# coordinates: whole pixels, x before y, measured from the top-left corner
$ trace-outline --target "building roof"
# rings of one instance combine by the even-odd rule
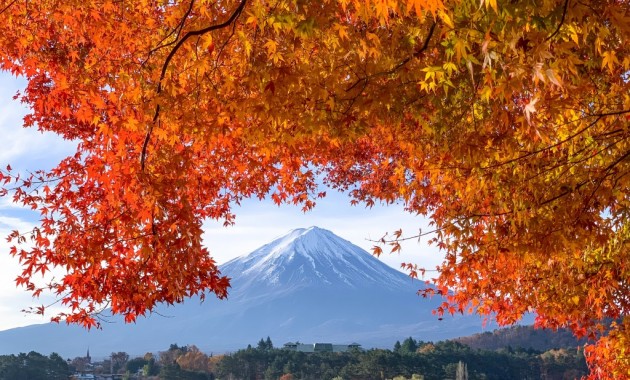
[[[318,352],[346,352],[354,348],[360,348],[361,345],[357,343],[352,343],[348,345],[344,345],[328,343],[319,343],[307,344],[288,342],[284,344],[284,348],[301,352],[309,353]]]

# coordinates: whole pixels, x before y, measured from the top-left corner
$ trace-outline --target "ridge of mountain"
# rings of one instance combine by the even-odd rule
[[[326,230],[316,227],[293,230],[248,254],[234,259],[220,266],[221,271],[233,280],[228,300],[219,300],[209,296],[203,304],[193,298],[174,306],[160,306],[156,312],[132,325],[125,325],[119,317],[112,318],[113,323],[105,324],[102,331],[86,331],[76,326],[47,324],[0,331],[0,354],[35,351],[44,353],[57,352],[64,356],[81,355],[88,345],[95,355],[107,355],[112,352],[125,351],[134,354],[164,350],[172,343],[194,344],[206,352],[221,352],[241,348],[269,335],[278,345],[290,341],[302,341],[343,343],[358,342],[365,347],[392,347],[394,342],[410,336],[426,341],[442,340],[482,332],[482,319],[474,316],[446,317],[440,320],[430,312],[442,303],[441,298],[425,299],[417,296],[418,289],[425,285],[386,265],[362,249]]]
[[[517,349],[530,349],[543,352],[554,349],[562,349],[575,348],[582,346],[588,342],[586,338],[577,339],[570,330],[566,329],[551,330],[549,329],[537,329],[532,325],[516,325],[482,333],[459,337],[452,340],[468,346],[474,349],[489,350],[496,350],[508,348]]]

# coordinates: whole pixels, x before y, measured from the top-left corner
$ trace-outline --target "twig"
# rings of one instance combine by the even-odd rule
[[[374,77],[393,74],[395,72],[410,61],[412,58],[416,58],[420,56],[428,47],[430,40],[432,37],[439,18],[434,21],[429,30],[427,37],[426,37],[422,47],[416,51],[410,56],[406,58],[390,69],[389,70],[375,73],[359,79],[353,84],[348,88],[344,91],[348,92],[350,91],[362,82],[368,83],[369,79]]]
[[[186,21],[190,14],[194,5],[195,0],[191,0],[189,7],[177,26],[160,41],[156,47],[150,50],[145,61],[141,64],[143,65],[150,59],[151,55],[160,49],[174,44],[177,41]],[[175,40],[165,44],[161,44],[166,40],[174,34],[176,34]]]
[[[559,24],[556,29],[550,36],[545,39],[545,42],[548,41],[559,33],[560,29],[564,22],[568,6],[569,0],[565,0],[563,12],[562,17]]]
[[[0,10],[0,14],[1,14],[8,10],[13,4],[17,2],[17,0],[14,0],[10,2],[10,3]]]
[[[157,88],[156,95],[159,95],[162,91],[162,84],[171,61],[177,52],[189,38],[202,35],[212,31],[224,28],[232,24],[241,13],[248,0],[242,0],[238,7],[234,11],[229,18],[229,19],[222,23],[213,25],[197,30],[187,32],[175,45],[166,58],[162,68],[160,77]],[[160,105],[158,104],[151,124],[145,138],[142,149],[141,156],[141,171],[144,171],[146,158],[146,152],[154,126],[159,117],[160,111]]]

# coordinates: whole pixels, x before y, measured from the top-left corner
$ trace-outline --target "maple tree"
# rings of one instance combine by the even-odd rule
[[[15,97],[31,108],[24,125],[53,132],[78,143],[77,151],[51,170],[20,175],[8,166],[0,171],[1,194],[41,213],[41,224],[31,231],[15,231],[8,237],[24,269],[16,282],[34,293],[53,292],[70,311],[53,318],[92,326],[98,323],[93,315],[106,306],[131,322],[161,302],[172,303],[208,291],[225,298],[229,284],[201,243],[201,223],[206,217],[233,223],[232,206],[249,197],[272,197],[275,202],[301,204],[308,211],[322,195],[319,182],[350,193],[354,202],[403,202],[410,212],[428,215],[436,228],[430,240],[447,254],[435,280],[440,292],[453,291],[440,312],[464,312],[471,308],[509,325],[527,311],[536,311],[539,327],[570,327],[576,333],[600,340],[587,351],[593,378],[630,377],[630,358],[626,347],[630,336],[629,236],[630,104],[629,3],[625,0],[538,0],[534,1],[462,0],[147,0],[37,1],[4,0],[0,4],[0,64],[2,69],[27,79],[27,87]],[[64,276],[40,286],[35,275],[62,268]],[[399,231],[391,243],[398,250]],[[409,265],[412,276],[423,270]]]

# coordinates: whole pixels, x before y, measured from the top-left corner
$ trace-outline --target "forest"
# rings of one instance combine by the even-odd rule
[[[327,379],[336,379],[377,380],[398,378],[431,380],[456,379],[457,366],[462,362],[467,369],[468,379],[554,379],[577,378],[587,374],[587,367],[582,352],[575,349],[561,349],[542,352],[533,350],[513,349],[509,348],[495,351],[472,349],[460,343],[449,341],[434,343],[418,342],[412,338],[407,338],[401,343],[396,344],[394,350],[381,349],[359,350],[342,353],[307,353],[271,348],[248,348],[223,357],[217,364],[216,377],[222,379],[302,379],[306,380]]]
[[[577,339],[568,329],[559,329],[555,331],[547,329],[537,329],[530,325],[517,325],[509,327],[503,328],[463,337],[456,338],[453,340],[475,349],[490,350],[498,350],[507,347],[520,347],[544,352],[553,349],[583,346],[588,342],[586,339]]]
[[[168,350],[133,358],[122,352],[112,353],[111,359],[86,365],[85,358],[77,358],[67,362],[55,354],[46,357],[34,352],[26,354],[0,356],[0,380],[67,380],[70,374],[87,373],[98,375],[110,373],[109,369],[129,380],[212,380],[217,379],[230,380],[298,380],[360,380],[409,379],[436,380],[468,378],[489,380],[514,379],[572,379],[581,377],[588,373],[583,351],[575,348],[561,348],[544,351],[509,347],[496,350],[486,350],[474,349],[455,341],[447,341],[434,343],[418,341],[411,337],[396,343],[392,349],[356,349],[345,352],[325,352],[307,353],[275,348],[269,337],[259,341],[257,345],[222,355],[208,355],[202,352],[194,345],[186,346],[171,345]]]

